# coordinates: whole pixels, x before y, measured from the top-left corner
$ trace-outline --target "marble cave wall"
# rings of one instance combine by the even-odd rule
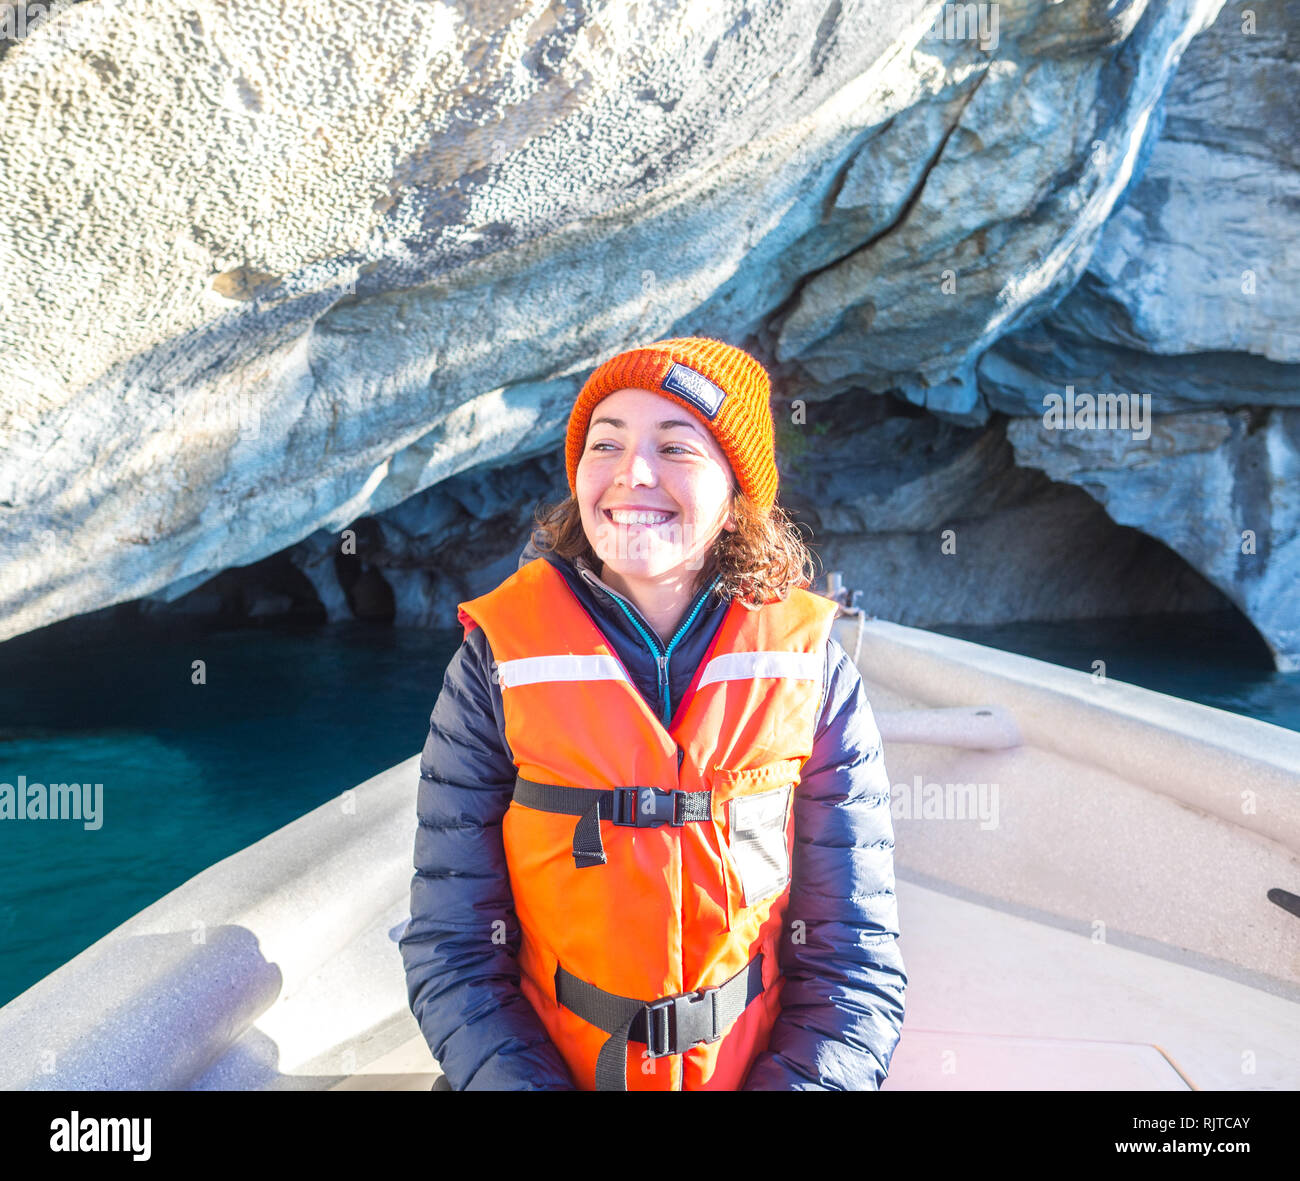
[[[1237,608],[1287,668],[1300,661],[1300,327],[1300,150],[1293,129],[1300,91],[1300,8],[1203,0],[1014,0],[993,5],[788,0],[648,3],[308,5],[293,23],[265,0],[174,6],[90,0],[61,7],[0,48],[0,196],[9,226],[0,249],[0,639],[125,602],[152,612],[379,619],[451,628],[457,601],[492,587],[517,564],[534,507],[566,493],[559,451],[568,407],[590,368],[620,348],[674,335],[715,335],[752,349],[773,372],[784,505],[810,528],[822,567],[841,571],[872,614],[922,626]],[[1142,429],[1052,429],[1044,398],[1067,395],[1120,394],[1145,413]]]

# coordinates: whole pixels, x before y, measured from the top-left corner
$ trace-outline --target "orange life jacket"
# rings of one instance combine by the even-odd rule
[[[520,777],[503,823],[504,846],[521,934],[521,986],[581,1089],[739,1089],[780,1012],[781,975],[777,955],[788,898],[793,835],[793,792],[812,747],[835,601],[798,589],[753,611],[734,600],[666,729],[560,573],[544,559],[534,559],[488,594],[458,605],[466,635],[481,625],[495,657],[508,741]]]

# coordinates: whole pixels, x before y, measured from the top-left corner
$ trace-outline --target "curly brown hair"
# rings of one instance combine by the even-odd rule
[[[714,592],[722,599],[738,599],[745,607],[756,608],[767,602],[786,599],[791,589],[811,587],[816,575],[815,560],[797,526],[776,503],[765,513],[756,512],[745,494],[733,489],[732,509],[736,524],[735,531],[721,530],[696,576],[691,591],[692,597],[721,575]],[[571,495],[555,505],[543,505],[535,512],[533,542],[539,551],[552,553],[571,562],[582,556],[599,574],[602,564],[587,540],[577,500]]]

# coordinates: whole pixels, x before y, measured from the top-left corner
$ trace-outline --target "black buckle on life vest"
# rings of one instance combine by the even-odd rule
[[[596,1090],[625,1091],[629,1040],[646,1044],[645,1057],[658,1058],[687,1052],[692,1046],[719,1040],[763,992],[764,955],[760,952],[733,976],[719,985],[647,1002],[606,991],[574,976],[557,963],[554,986],[557,1003],[610,1035],[598,1052],[595,1077]]]
[[[680,790],[633,786],[613,788],[613,816],[609,818],[615,825],[627,827],[656,827],[666,824],[682,827],[685,823],[684,812],[681,802],[687,793]]]
[[[605,820],[622,827],[656,827],[667,824],[679,827],[691,822],[709,823],[712,817],[712,792],[644,787],[590,788],[537,783],[518,776],[512,802],[525,808],[578,817],[572,844],[575,867],[580,869],[607,864],[599,822]]]
[[[662,998],[646,1005],[645,1014],[645,1058],[657,1058],[681,1053],[695,1045],[716,1042],[722,1035],[719,1025],[717,1004],[719,988],[714,987],[691,993]]]

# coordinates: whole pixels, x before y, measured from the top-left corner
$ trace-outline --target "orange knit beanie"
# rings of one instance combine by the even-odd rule
[[[743,350],[714,339],[692,337],[665,340],[618,354],[600,365],[583,385],[571,412],[566,433],[566,462],[569,488],[576,496],[576,475],[593,409],[605,397],[624,388],[642,389],[675,399],[709,430],[727,456],[742,491],[756,509],[763,513],[774,504],[778,482],[771,411],[769,377],[762,364]]]

